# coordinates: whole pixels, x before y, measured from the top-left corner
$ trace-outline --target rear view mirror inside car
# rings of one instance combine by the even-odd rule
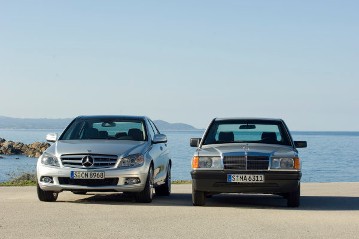
[[[240,125],[239,129],[255,129],[256,127],[256,125],[248,124],[244,125]]]
[[[116,123],[114,122],[103,122],[102,125],[102,127],[115,127],[116,125]]]

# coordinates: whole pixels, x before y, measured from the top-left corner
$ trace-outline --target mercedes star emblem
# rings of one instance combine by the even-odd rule
[[[249,145],[247,143],[243,148],[245,156],[246,161],[247,159],[249,149]]]
[[[92,157],[88,155],[84,157],[83,157],[81,162],[84,167],[89,167],[93,166],[94,162],[94,161],[93,157]]]

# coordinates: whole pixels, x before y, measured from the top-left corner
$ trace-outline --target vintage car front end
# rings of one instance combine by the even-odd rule
[[[218,153],[218,155],[208,154],[205,148],[198,151],[192,160],[192,170],[191,174],[193,181],[194,190],[212,193],[262,193],[279,194],[294,191],[298,188],[301,176],[300,160],[294,153],[280,156],[276,156],[276,154],[271,153],[255,152],[256,145],[238,145],[239,148],[248,148],[248,152]]]
[[[234,119],[221,119],[219,120],[214,120],[206,131],[203,139],[197,138],[191,139],[191,147],[198,147],[192,159],[192,169],[191,173],[192,181],[192,197],[194,205],[204,205],[206,196],[221,193],[241,193],[274,194],[280,195],[286,198],[288,207],[295,207],[299,206],[300,195],[301,161],[295,146],[300,147],[306,146],[306,142],[302,141],[293,142],[284,123],[280,120]],[[269,141],[265,138],[268,135],[282,140]],[[278,129],[277,132],[262,132],[258,129],[269,130],[273,130]]]

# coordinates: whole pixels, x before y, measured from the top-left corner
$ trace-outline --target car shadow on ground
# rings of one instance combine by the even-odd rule
[[[121,193],[100,194],[98,193],[87,193],[86,195],[80,196],[82,198],[71,201],[63,200],[67,202],[87,204],[95,204],[118,205],[126,205],[135,206],[139,205],[158,206],[192,206],[191,194],[180,194],[172,193],[171,196],[154,196],[152,203],[137,203],[132,195],[129,195]],[[60,202],[62,200],[57,200]]]
[[[223,207],[231,207],[254,208],[264,208],[289,210],[318,211],[338,211],[355,210],[359,210],[359,197],[351,197],[329,196],[301,196],[301,203],[300,207],[296,208],[291,208],[287,207],[287,200],[279,196],[271,195],[246,195],[226,194],[222,194],[206,200],[206,205],[210,206]]]
[[[287,202],[283,197],[272,195],[259,195],[237,194],[220,194],[206,199],[206,203],[205,207],[221,207],[244,208],[269,209],[282,210],[311,210],[336,211],[359,210],[359,197],[322,196],[301,196],[301,206],[298,208],[287,208]],[[168,197],[163,197],[155,196],[152,202],[148,204],[140,203],[136,203],[132,196],[120,193],[106,194],[88,193],[87,195],[79,196],[81,198],[70,201],[64,200],[67,202],[87,204],[125,205],[134,206],[140,205],[157,206],[192,206],[192,195],[187,193],[173,193]]]

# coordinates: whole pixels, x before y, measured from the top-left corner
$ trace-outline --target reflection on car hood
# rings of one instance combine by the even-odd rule
[[[59,156],[63,154],[102,154],[115,155],[119,156],[124,155],[139,153],[143,152],[146,147],[147,143],[142,141],[108,140],[61,140],[52,145],[47,151],[48,152]]]
[[[229,144],[221,144],[203,145],[201,149],[198,150],[199,155],[206,156],[206,155],[210,156],[214,156],[219,155],[217,156],[228,155],[244,155],[246,151],[250,155],[257,155],[255,154],[262,155],[274,156],[287,157],[292,157],[297,156],[297,154],[292,147],[283,145],[275,145],[252,143],[246,144],[233,143]]]

